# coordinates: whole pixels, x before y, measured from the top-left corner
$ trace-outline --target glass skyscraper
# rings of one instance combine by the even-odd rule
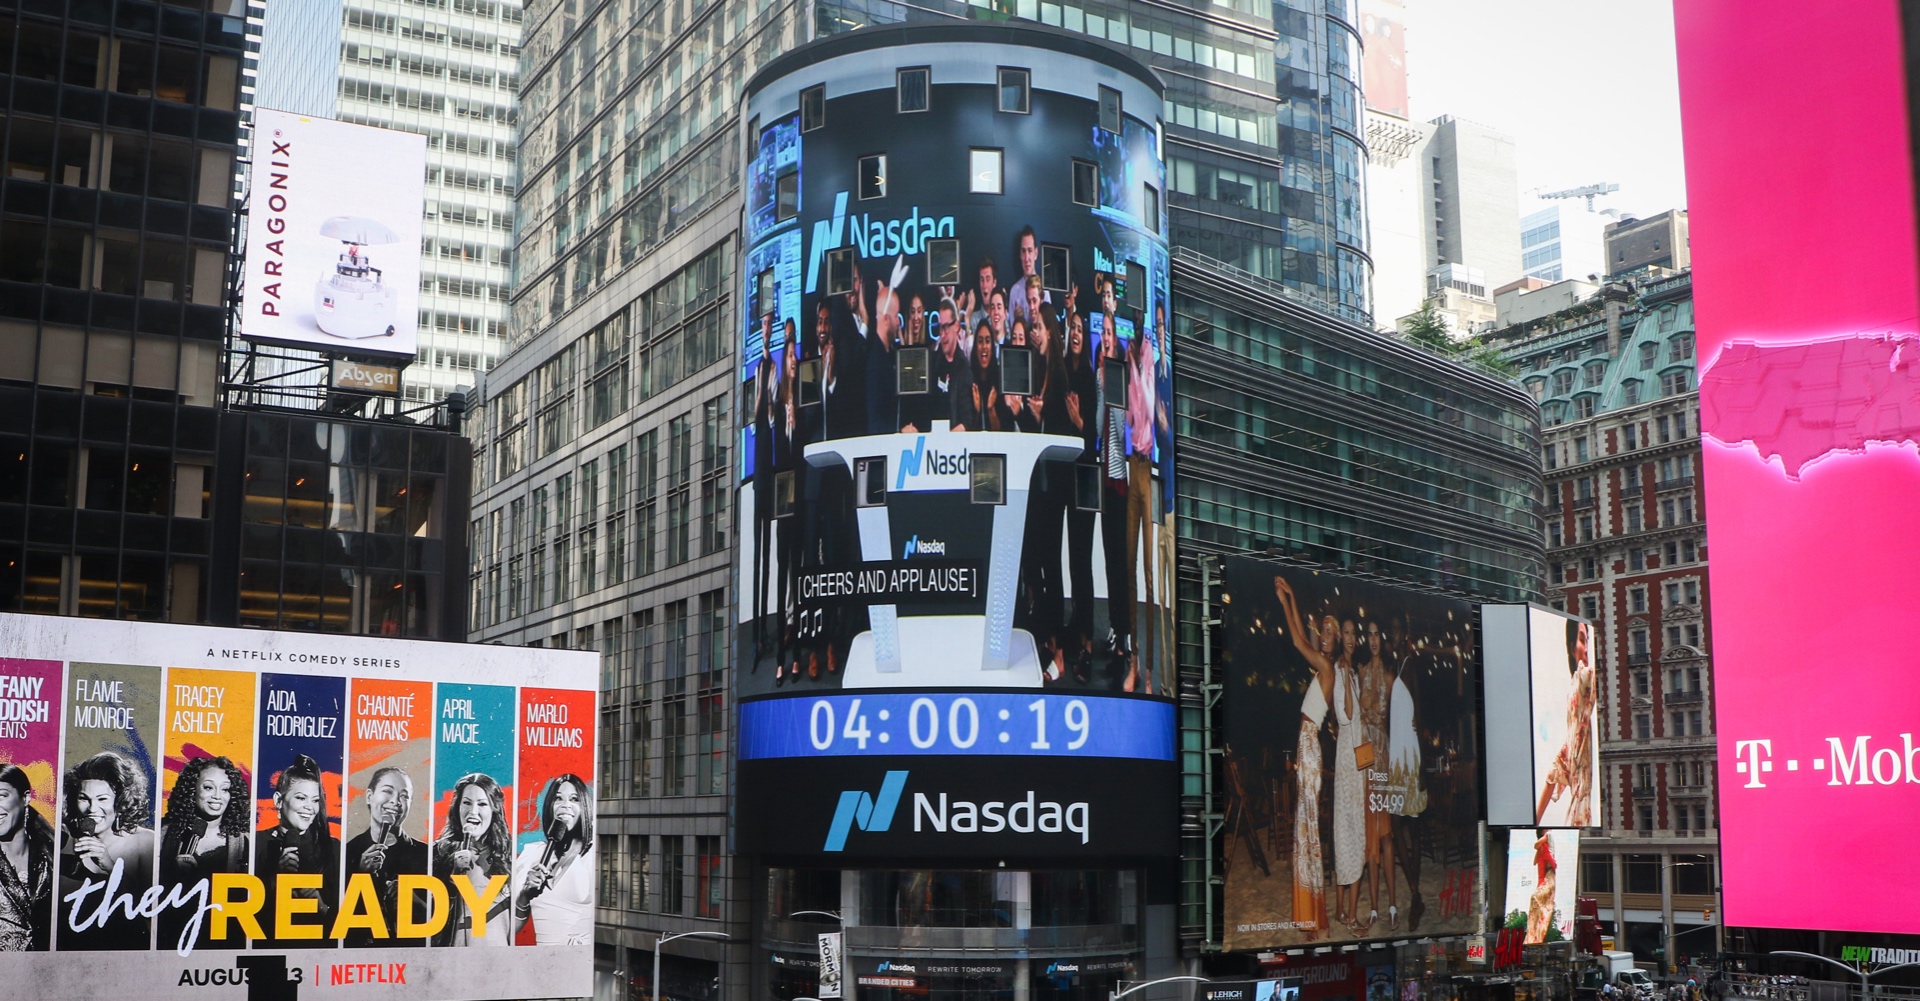
[[[408,402],[436,402],[458,387],[473,385],[504,349],[508,305],[516,155],[514,132],[522,11],[519,0],[273,0],[256,19],[263,21],[257,106],[424,134],[427,138],[427,190],[419,312],[420,354],[403,379]]]
[[[814,5],[816,35],[882,23],[953,18],[1025,18],[1105,40],[1157,69],[1166,87],[1164,119],[1172,242],[1265,278],[1346,319],[1370,325],[1372,268],[1364,187],[1366,162],[1358,0],[1229,0],[1187,8],[1113,0],[1054,3],[1043,0],[1001,0],[998,11],[954,0],[926,0],[912,5],[886,0],[824,0]]]

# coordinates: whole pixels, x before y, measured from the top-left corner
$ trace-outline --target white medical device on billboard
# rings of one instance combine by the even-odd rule
[[[339,216],[328,219],[319,229],[322,235],[342,242],[346,247],[339,255],[333,275],[318,282],[315,289],[314,314],[316,325],[325,333],[351,340],[395,336],[395,296],[392,288],[382,283],[383,273],[362,250],[366,246],[399,244],[400,238],[393,230],[374,220],[353,216]]]
[[[416,354],[420,258],[413,250],[422,240],[425,187],[425,139],[417,134],[261,109],[255,114],[255,160],[252,171],[243,272],[241,336],[256,341],[357,355],[410,357]]]

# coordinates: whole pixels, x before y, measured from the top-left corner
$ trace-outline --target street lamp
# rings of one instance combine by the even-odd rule
[[[661,961],[662,947],[667,943],[677,939],[689,937],[705,937],[730,940],[729,933],[710,931],[690,931],[664,935],[657,938],[653,952],[652,979],[651,987],[654,1001],[661,1001]]]
[[[1118,1001],[1128,995],[1152,986],[1173,982],[1210,982],[1209,978],[1196,976],[1172,976],[1138,984],[1123,991],[1109,993],[1109,1001]]]
[[[1872,977],[1904,968],[1920,966],[1920,962],[1914,962],[1891,965],[1869,972],[1865,968],[1864,964],[1856,967],[1828,957],[1810,953],[1790,950],[1773,950],[1768,954],[1776,956],[1789,956],[1820,961],[1847,971],[1859,977],[1862,984],[1863,997],[1872,998],[1870,981]]]

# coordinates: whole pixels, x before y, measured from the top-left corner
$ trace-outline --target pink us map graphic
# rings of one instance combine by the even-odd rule
[[[1701,376],[1701,424],[1710,436],[1727,445],[1752,444],[1763,459],[1778,459],[1787,478],[1798,480],[1807,466],[1834,455],[1864,453],[1870,444],[1920,446],[1920,336],[1890,335],[1844,337],[1792,344],[1728,343]]]

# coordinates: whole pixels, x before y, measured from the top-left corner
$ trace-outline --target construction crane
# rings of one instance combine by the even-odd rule
[[[1602,182],[1549,193],[1536,193],[1540,199],[1566,199],[1584,197],[1586,201],[1586,207],[1589,212],[1594,211],[1594,198],[1619,191],[1619,184]]]

